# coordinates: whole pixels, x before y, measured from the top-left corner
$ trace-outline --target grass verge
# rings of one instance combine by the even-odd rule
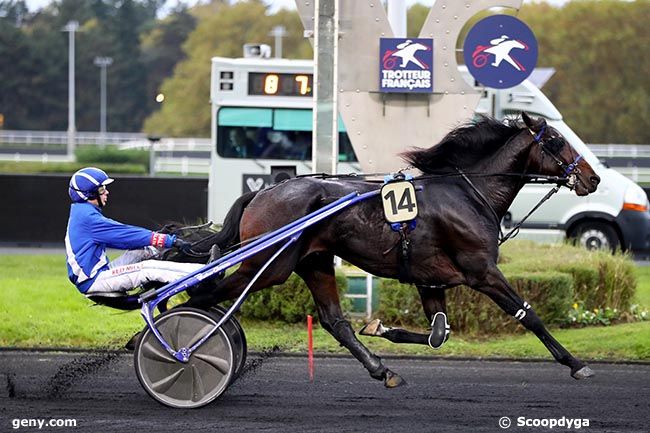
[[[634,300],[635,303],[647,308],[650,308],[650,266],[637,266],[636,270],[638,283],[637,286],[636,296]]]
[[[59,255],[13,256],[0,255],[0,315],[4,318],[0,323],[0,347],[36,347],[121,348],[134,332],[143,328],[143,322],[137,311],[125,313],[103,307],[94,307],[68,282],[65,270],[65,256]],[[553,334],[568,349],[578,357],[587,359],[650,360],[650,321],[605,327],[591,327],[579,329],[554,329]],[[427,347],[411,345],[397,345],[382,339],[359,337],[373,350],[380,354],[386,354],[491,357],[552,358],[538,339],[529,333],[496,338],[472,338],[452,333],[450,340],[441,351],[433,351]],[[305,326],[255,321],[245,321],[243,325],[246,331],[250,350],[257,351],[277,346],[288,352],[305,352],[307,342]],[[650,267],[636,267],[639,284],[635,300],[644,307],[650,307]],[[318,352],[347,353],[335,340],[320,327],[316,327],[314,334],[315,348]],[[355,322],[354,329],[359,329],[362,322]]]
[[[47,163],[24,161],[0,161],[0,173],[7,174],[48,174],[57,173],[69,175],[82,168],[92,165],[87,162],[51,162]],[[123,163],[101,163],[101,167],[108,172],[114,174],[144,174],[148,173],[147,167],[141,164]]]

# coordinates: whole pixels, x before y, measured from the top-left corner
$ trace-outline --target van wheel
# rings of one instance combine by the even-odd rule
[[[613,227],[608,224],[600,222],[586,222],[578,225],[572,232],[570,236],[573,240],[575,244],[580,245],[589,250],[607,250],[613,252],[620,248],[621,244],[618,235]]]

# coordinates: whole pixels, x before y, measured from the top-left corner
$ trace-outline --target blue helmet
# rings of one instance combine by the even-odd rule
[[[74,173],[70,180],[68,193],[73,202],[78,203],[90,200],[97,199],[99,195],[98,191],[100,187],[111,183],[115,180],[111,178],[103,170],[93,167],[86,167]]]

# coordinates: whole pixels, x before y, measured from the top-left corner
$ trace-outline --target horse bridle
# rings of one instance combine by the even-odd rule
[[[578,167],[578,162],[584,158],[578,152],[572,163],[567,163],[561,160],[557,155],[562,147],[566,145],[566,141],[565,139],[561,146],[556,145],[560,139],[558,137],[552,136],[545,140],[542,137],[546,131],[547,126],[543,125],[539,132],[535,133],[532,129],[528,129],[532,136],[535,143],[538,144],[543,155],[549,155],[560,167],[564,169],[564,172],[562,177],[567,179],[566,185],[569,189],[573,189],[578,181],[577,176],[581,171]],[[575,152],[572,146],[570,151]]]
[[[528,128],[528,130],[531,134],[535,143],[539,145],[542,155],[549,155],[564,171],[563,175],[560,179],[566,179],[565,186],[572,190],[578,181],[577,176],[581,171],[577,166],[579,162],[583,157],[579,152],[571,163],[567,163],[561,160],[557,155],[562,147],[566,145],[566,140],[558,146],[559,138],[552,136],[545,140],[542,139],[547,127],[543,125],[539,132],[535,133],[532,129]],[[458,173],[470,186],[495,217],[499,229],[498,238],[498,245],[501,245],[509,239],[517,235],[522,224],[545,202],[553,195],[559,191],[560,186],[560,182],[555,181],[556,185],[505,235],[501,229],[500,220],[495,210],[481,191],[474,185],[466,174],[458,168],[455,169]],[[572,152],[576,150],[571,148]]]

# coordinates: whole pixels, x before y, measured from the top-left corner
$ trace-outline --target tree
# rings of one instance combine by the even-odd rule
[[[146,89],[147,112],[151,113],[158,107],[155,98],[164,79],[172,76],[175,65],[186,58],[182,47],[188,36],[195,29],[197,20],[189,11],[187,7],[180,5],[154,27],[144,34],[141,39],[142,62],[147,72]]]
[[[102,29],[104,38],[109,41],[113,59],[113,63],[110,67],[109,78],[107,86],[111,102],[108,107],[111,129],[121,131],[138,131],[147,113],[146,79],[147,75],[141,55],[140,46],[140,33],[155,20],[155,7],[157,3],[152,1],[138,2],[131,0],[112,0],[108,3],[112,6],[112,13],[108,15]],[[92,59],[88,58],[87,64],[92,65]],[[94,76],[100,77],[96,69]],[[107,55],[100,52],[93,55]],[[100,89],[98,83],[95,89]]]
[[[29,42],[23,33],[13,23],[13,18],[6,19],[0,19],[0,113],[3,117],[4,128],[8,129],[23,128],[23,122],[29,110],[22,102],[28,95],[24,92],[28,89],[31,69],[30,57],[24,55],[29,52]]]
[[[65,129],[67,122],[67,34],[62,32],[60,22],[64,20],[59,17],[56,21],[50,13],[36,13],[28,22],[23,24],[20,29],[24,43],[20,49],[22,53],[18,61],[12,61],[15,68],[9,66],[9,72],[22,83],[15,90],[20,95],[11,108],[12,113],[21,115],[4,125],[8,128],[31,129]]]
[[[24,21],[29,18],[29,12],[25,0],[2,0],[0,3],[0,19],[17,27],[21,27]]]
[[[650,43],[650,31],[647,25],[647,18],[650,14],[650,1],[623,2],[606,0],[574,2],[568,3],[562,8],[553,8],[545,4],[527,4],[522,10],[520,16],[532,28],[538,39],[540,47],[538,65],[555,67],[557,72],[544,89],[545,94],[551,99],[563,114],[566,120],[587,143],[650,143],[650,132],[646,126],[650,111],[650,89],[647,78],[650,74],[650,59],[645,54]]]
[[[210,130],[211,113],[209,104],[210,86],[210,59],[215,56],[241,57],[243,44],[256,42],[272,45],[272,37],[268,35],[274,26],[281,24],[287,27],[289,35],[285,38],[283,51],[286,57],[311,57],[311,48],[303,36],[302,26],[296,12],[281,10],[274,16],[268,16],[266,5],[260,0],[251,0],[230,5],[226,2],[215,2],[196,9],[198,24],[183,47],[188,58],[176,65],[173,77],[165,81],[161,87],[166,99],[161,109],[146,120],[144,128],[146,132],[176,136],[209,136]]]
[[[11,128],[66,130],[67,126],[68,98],[68,34],[61,31],[68,21],[75,20],[80,23],[80,31],[76,34],[75,73],[77,130],[99,130],[99,70],[93,63],[95,56],[110,56],[115,60],[108,73],[109,111],[109,126],[112,130],[139,131],[143,120],[149,112],[146,103],[146,72],[141,58],[140,45],[140,34],[155,22],[157,9],[163,0],[62,0],[50,4],[33,15],[21,20],[21,28],[12,30],[9,23],[15,23],[20,11],[20,2],[0,2],[0,36],[4,42],[0,48],[6,66],[0,71],[1,83],[0,110],[7,111],[5,127]]]
[[[425,6],[419,3],[417,3],[408,8],[407,15],[407,37],[417,38],[427,17],[430,10],[430,6]]]

